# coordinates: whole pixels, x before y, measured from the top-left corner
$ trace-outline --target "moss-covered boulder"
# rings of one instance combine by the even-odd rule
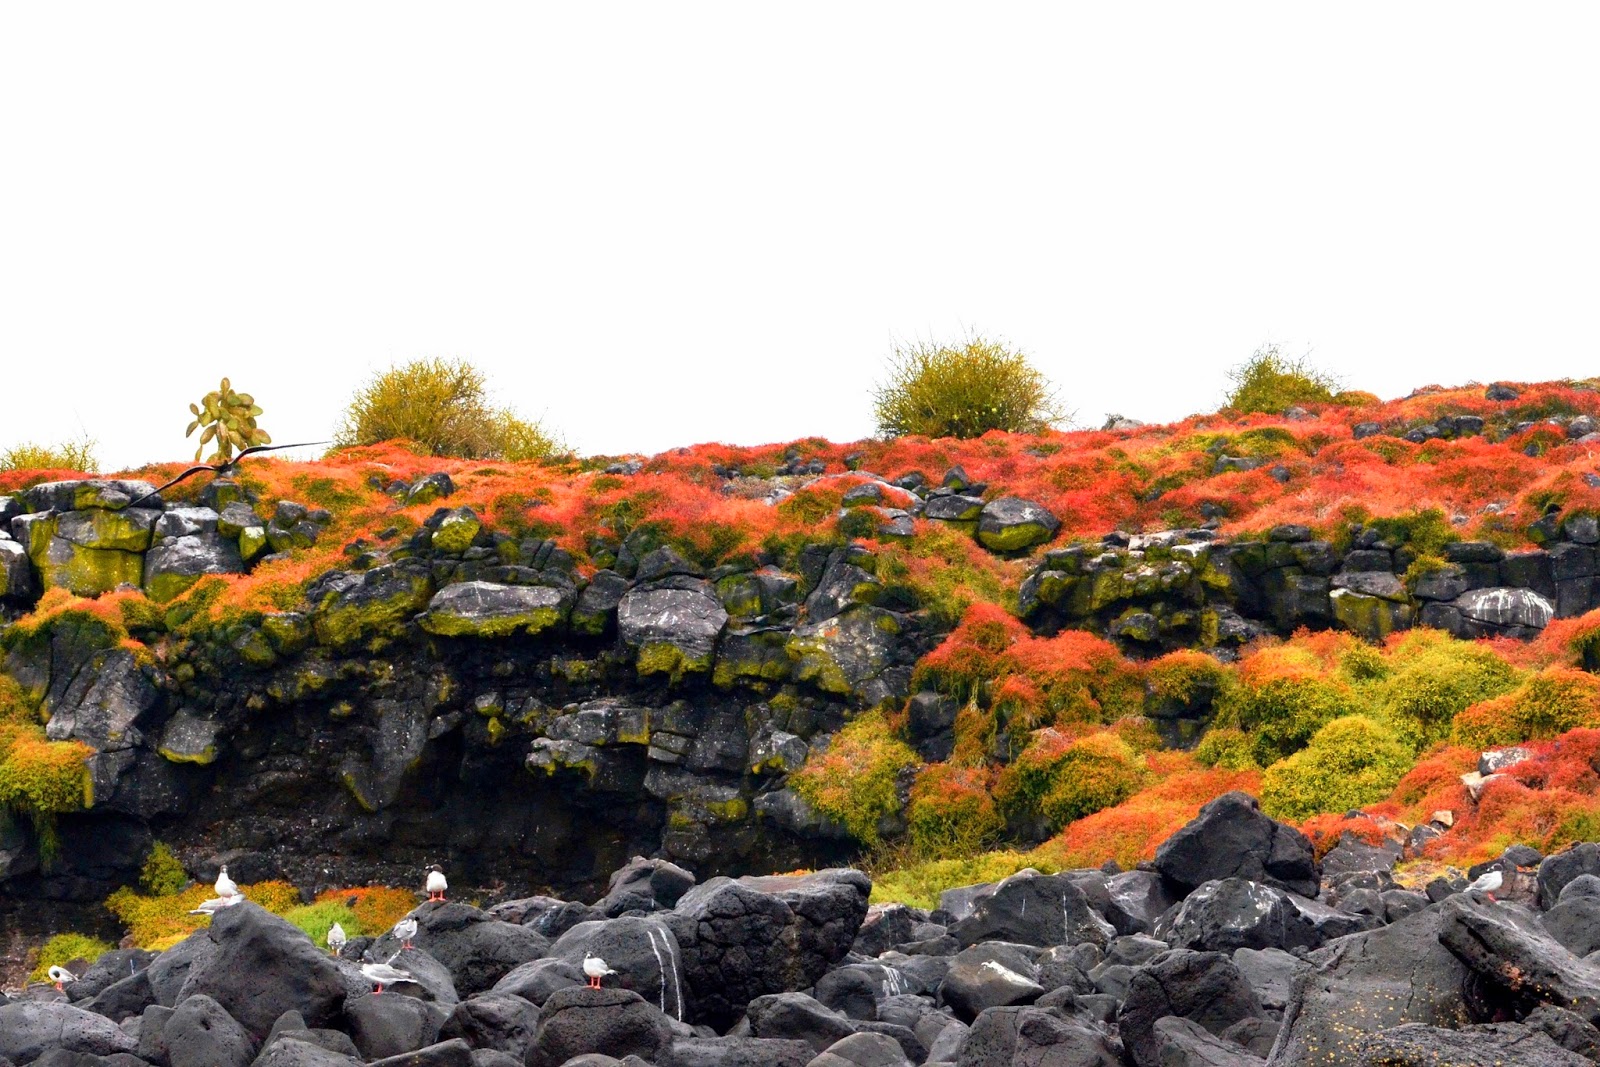
[[[533,635],[561,625],[568,607],[562,590],[543,586],[512,586],[483,581],[468,581],[447,586],[434,595],[420,621],[422,628],[439,636],[489,638],[506,637],[515,634]]]
[[[791,632],[787,627],[769,626],[728,628],[724,634],[718,649],[713,677],[714,684],[725,687],[744,681],[780,682],[789,679],[794,666],[785,649]]]
[[[902,630],[901,617],[886,610],[870,606],[857,606],[831,618],[798,626],[786,643],[786,652],[794,664],[796,678],[828,692],[853,696],[870,706],[897,695],[903,696],[900,685],[892,684],[883,677],[893,661],[894,646]]]
[[[31,565],[25,549],[17,542],[0,534],[0,599],[25,599],[31,594],[33,585]]]
[[[214,720],[201,718],[180,710],[164,727],[158,749],[159,755],[172,762],[205,765],[214,762],[217,757],[217,740],[221,724]]]
[[[238,573],[244,571],[244,563],[235,543],[216,534],[202,534],[162,538],[144,557],[142,581],[145,592],[156,602],[167,602],[189,589],[205,574]]]
[[[983,507],[978,520],[977,537],[983,546],[997,553],[1016,553],[1050,541],[1060,528],[1059,520],[1041,504],[1016,497],[1003,497],[990,502]]]
[[[675,677],[692,672],[709,672],[712,667],[718,638],[729,617],[714,589],[707,581],[679,575],[648,587],[636,587],[621,598],[617,610],[618,635],[624,646],[635,651],[639,674],[669,673]]]
[[[458,555],[470,548],[481,527],[481,520],[470,507],[459,507],[448,511],[440,518],[431,535],[431,545],[438,552],[450,555]]]
[[[78,546],[97,549],[113,549],[132,552],[144,552],[152,543],[154,526],[162,512],[144,508],[130,508],[122,510],[89,509],[65,512],[57,516],[56,536]]]
[[[1380,639],[1395,631],[1409,628],[1415,620],[1417,609],[1410,603],[1361,593],[1347,588],[1335,588],[1330,595],[1333,617],[1340,626],[1369,639]]]
[[[434,592],[431,576],[425,565],[408,560],[377,567],[362,574],[338,572],[327,576],[316,585],[313,601],[313,629],[319,642],[332,648],[345,648],[366,640],[387,638],[396,635],[411,618],[426,607]]]
[[[33,559],[46,586],[60,587],[80,596],[94,596],[125,586],[137,587],[142,583],[144,560],[139,552],[84,547],[59,537],[51,539],[44,553]]]
[[[22,497],[30,512],[50,511],[63,512],[93,508],[111,510],[119,510],[152,493],[155,487],[145,481],[118,479],[90,479],[49,482],[33,486],[23,492]]]

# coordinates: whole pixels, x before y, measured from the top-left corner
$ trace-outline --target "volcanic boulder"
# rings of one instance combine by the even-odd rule
[[[1202,807],[1196,818],[1172,835],[1156,852],[1155,867],[1166,879],[1189,892],[1215,879],[1242,878],[1313,898],[1320,892],[1320,873],[1310,841],[1300,831],[1263,815],[1255,798],[1242,792],[1229,792]]]

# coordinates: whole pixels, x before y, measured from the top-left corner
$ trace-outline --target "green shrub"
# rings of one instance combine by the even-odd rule
[[[1022,354],[976,335],[955,345],[918,344],[896,348],[890,360],[888,378],[875,392],[875,412],[880,432],[886,436],[919,435],[934,438],[946,437],[971,438],[992,430],[1034,434],[1042,432],[1061,417],[1049,382]]]
[[[1355,715],[1336,719],[1319,730],[1305,749],[1273,765],[1264,772],[1260,796],[1263,811],[1277,819],[1301,820],[1322,812],[1342,812],[1384,799],[1415,762],[1413,752],[1391,729],[1366,716]]]
[[[1514,690],[1472,705],[1456,716],[1452,730],[1452,739],[1455,743],[1483,748],[1549,738],[1578,727],[1600,727],[1600,679],[1584,671],[1565,667],[1553,667],[1535,674]]]
[[[340,924],[348,937],[353,937],[367,933],[363,928],[354,911],[339,902],[325,901],[294,907],[284,913],[283,918],[306,933],[317,946],[325,946],[328,932],[335,923]]]
[[[1240,666],[1237,684],[1230,686],[1219,700],[1219,725],[1238,727],[1252,736],[1254,758],[1258,764],[1265,767],[1301,749],[1320,728],[1337,717],[1361,711],[1349,686],[1329,675],[1315,656],[1301,648],[1282,646],[1263,650]]]
[[[25,442],[0,451],[0,471],[27,470],[69,470],[94,473],[98,468],[98,460],[95,451],[96,443],[86,436],[78,441],[68,441],[52,447]]]
[[[1228,372],[1233,385],[1223,405],[1244,413],[1254,412],[1280,414],[1294,405],[1331,403],[1338,385],[1337,379],[1313,367],[1304,358],[1292,359],[1284,356],[1276,345],[1269,344],[1260,348],[1245,362]]]
[[[1448,737],[1453,719],[1472,704],[1506,693],[1517,686],[1521,673],[1485,646],[1420,631],[1405,638],[1396,648],[1392,658],[1397,665],[1375,690],[1375,703],[1382,716],[1415,751]]]
[[[169,846],[157,840],[147,855],[141,869],[140,883],[146,892],[158,896],[170,895],[181,891],[189,881],[186,871]]]
[[[1254,756],[1254,740],[1241,730],[1234,728],[1213,728],[1206,733],[1195,750],[1195,760],[1206,766],[1231,771],[1254,770],[1259,766]]]
[[[1054,781],[1040,803],[1040,809],[1054,830],[1080,818],[1119,804],[1138,790],[1144,782],[1144,768],[1133,750],[1113,732],[1103,732],[1084,737],[1070,745],[1057,766]]]
[[[1148,664],[1145,673],[1147,695],[1146,706],[1149,711],[1192,712],[1208,707],[1227,683],[1227,669],[1212,656],[1195,650],[1181,649],[1157,658]]]
[[[538,424],[521,419],[510,410],[491,405],[484,374],[465,359],[417,360],[378,374],[357,392],[347,409],[335,439],[337,447],[374,444],[393,439],[410,440],[434,455],[476,459],[530,460],[551,457],[563,451],[561,443]]]
[[[919,856],[944,858],[970,855],[993,843],[1004,831],[1004,820],[996,807],[985,769],[961,767],[941,763],[928,766],[919,775],[912,789],[907,810],[908,833],[914,853]]]
[[[36,965],[29,976],[31,981],[48,981],[48,969],[53,966],[64,966],[79,960],[93,963],[103,954],[114,949],[111,944],[93,937],[76,933],[64,933],[53,936],[40,949]]]
[[[893,736],[883,713],[876,711],[859,716],[836,734],[825,752],[811,757],[801,770],[788,779],[795,791],[820,814],[844,826],[856,840],[868,846],[879,843],[879,820],[900,810],[898,783],[899,773],[919,763],[914,751]]]
[[[1033,867],[1046,874],[1055,873],[1055,867],[1036,855],[1007,850],[983,853],[965,858],[932,860],[873,875],[872,903],[902,902],[911,906],[932,909],[937,907],[939,894],[947,889],[1000,880],[1028,867]]]

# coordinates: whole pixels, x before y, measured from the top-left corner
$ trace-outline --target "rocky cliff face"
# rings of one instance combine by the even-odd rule
[[[461,882],[514,890],[589,887],[633,853],[658,854],[701,869],[775,870],[815,865],[850,851],[841,829],[822,823],[784,782],[855,709],[907,696],[912,665],[929,643],[909,605],[882,604],[871,552],[823,547],[806,555],[807,575],[765,567],[704,572],[665,547],[585,578],[553,543],[496,536],[468,509],[442,509],[407,541],[353,547],[351,569],[318,576],[298,609],[189,628],[163,617],[143,648],[92,612],[69,610],[6,634],[6,670],[48,718],[48,737],[87,744],[93,803],[87,811],[58,818],[55,861],[41,870],[39,843],[25,821],[11,820],[0,838],[0,879],[10,899],[96,900],[132,877],[151,839],[164,839],[200,864],[225,860],[242,880],[284,876],[302,884],[409,883],[426,863],[447,862]],[[206,509],[114,510],[109,493],[135,498],[140,486],[115,483],[78,511],[25,513],[12,526],[31,538],[32,586],[61,584],[68,574],[147,576],[144,589],[155,594],[170,571],[149,579],[164,536],[135,561],[51,571],[46,564],[64,530],[137,524],[147,535],[185,520],[203,531],[175,536],[227,547],[256,527],[220,532]],[[70,541],[57,555],[135,552]]]

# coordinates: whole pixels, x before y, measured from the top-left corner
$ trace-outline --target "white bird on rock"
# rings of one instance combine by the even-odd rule
[[[589,988],[600,988],[603,977],[618,973],[608,965],[602,958],[592,954],[586,954],[582,966],[583,971],[588,979]]]
[[[402,942],[402,948],[407,949],[412,948],[412,940],[416,935],[418,928],[417,920],[411,916],[407,916],[396,923],[392,929],[392,934]]]
[[[447,881],[439,865],[433,865],[428,868],[425,885],[429,901],[443,901],[448,887]]]
[[[340,955],[347,942],[347,936],[340,923],[334,922],[327,933],[326,941],[333,955]]]
[[[1497,901],[1493,893],[1502,887],[1504,880],[1504,873],[1502,867],[1496,866],[1485,872],[1472,882],[1467,888],[1467,892],[1477,891],[1485,894],[1490,901]]]
[[[60,966],[51,966],[47,973],[49,979],[58,991],[63,991],[64,983],[76,981],[78,976]]]
[[[222,865],[217,879],[214,885],[214,890],[220,898],[235,897],[239,895],[239,888],[232,878],[228,875],[226,865]]]
[[[191,910],[188,914],[212,916],[222,909],[234,906],[242,902],[244,898],[240,895],[231,895],[205,900],[196,908]]]
[[[392,962],[399,955],[397,953],[384,962],[363,964],[360,969],[363,976],[375,984],[375,995],[382,994],[384,985],[391,985],[397,982],[412,980],[412,975],[408,971],[392,966]]]

